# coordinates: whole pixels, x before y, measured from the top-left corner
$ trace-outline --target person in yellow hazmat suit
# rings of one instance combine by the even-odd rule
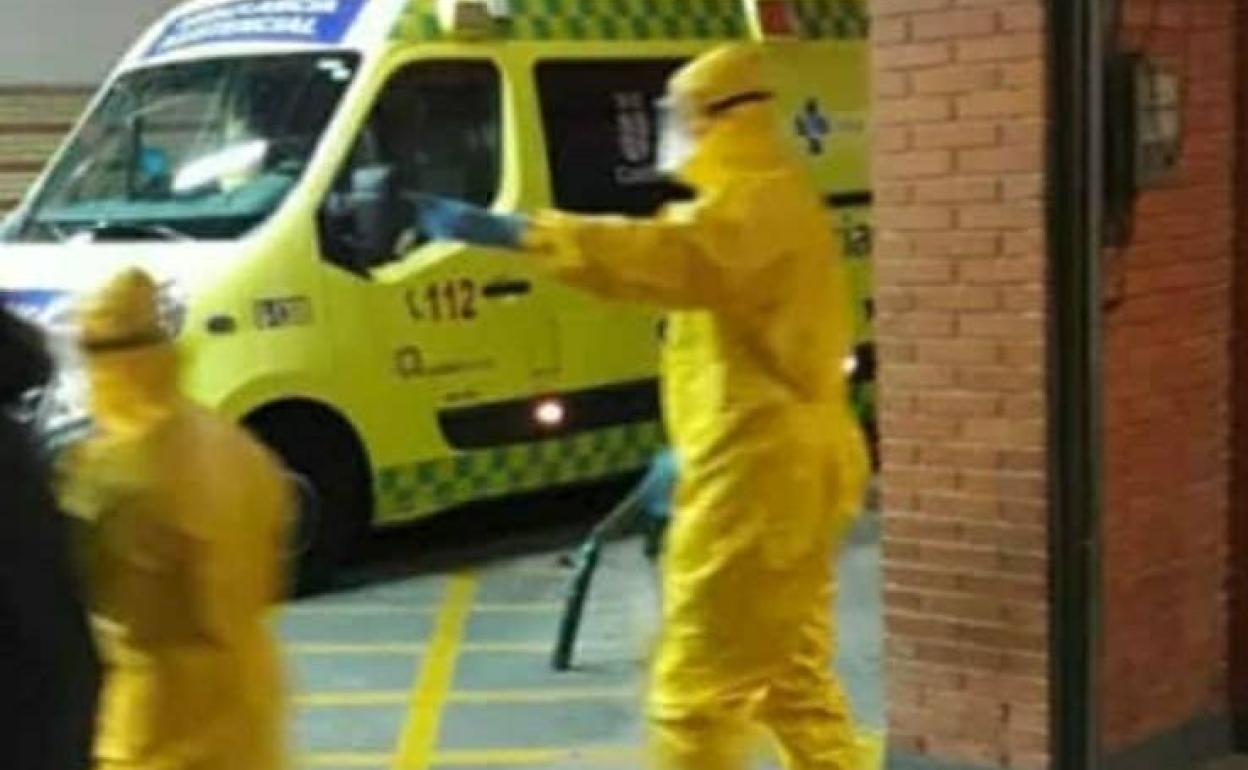
[[[671,311],[661,367],[665,422],[680,468],[664,567],[664,621],[654,668],[649,710],[658,765],[666,770],[737,770],[747,763],[752,721],[771,729],[791,770],[847,770],[857,762],[853,729],[843,694],[831,673],[833,556],[859,508],[868,470],[866,448],[851,409],[841,363],[850,351],[849,293],[837,242],[819,197],[781,137],[761,48],[742,45],[718,49],[679,71],[669,85],[658,164],[697,192],[694,201],[669,206],[655,218],[586,217],[551,211],[532,218],[496,215],[453,201],[423,196],[417,200],[417,220],[427,236],[516,249],[561,280],[606,297],[656,305]]]
[[[282,688],[276,644],[267,620],[282,591],[281,563],[292,499],[277,460],[242,429],[190,403],[179,394],[177,356],[160,318],[157,287],[144,272],[129,269],[112,280],[80,309],[81,340],[90,388],[94,435],[69,453],[63,468],[65,507],[89,524],[88,589],[106,672],[95,752],[98,770],[275,770],[284,766]]]

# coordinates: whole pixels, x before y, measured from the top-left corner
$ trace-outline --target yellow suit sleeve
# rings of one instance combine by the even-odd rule
[[[538,214],[526,236],[525,249],[538,266],[564,282],[607,298],[647,304],[667,309],[725,309],[743,294],[741,290],[762,267],[768,250],[758,240],[757,228],[745,226],[749,219],[740,215],[741,197],[726,190],[691,203],[672,206],[653,219],[574,215],[558,212]]]

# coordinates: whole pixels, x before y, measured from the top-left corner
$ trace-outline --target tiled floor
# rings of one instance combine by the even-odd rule
[[[559,564],[558,552],[543,552],[431,574],[376,578],[356,588],[290,605],[281,620],[295,696],[292,738],[299,759],[296,768],[407,770],[519,767],[556,770],[591,767],[613,770],[637,767],[642,733],[640,704],[646,654],[655,627],[657,599],[652,571],[636,541],[625,541],[609,548],[593,588],[574,671],[561,674],[550,670],[549,658],[568,574]],[[879,554],[872,521],[867,521],[843,557],[840,607],[841,653],[839,664],[860,722],[873,732],[881,728]]]

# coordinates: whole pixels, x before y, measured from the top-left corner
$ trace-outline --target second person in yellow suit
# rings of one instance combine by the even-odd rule
[[[842,692],[830,672],[834,633],[830,616],[834,554],[859,505],[867,474],[866,450],[849,404],[841,363],[850,351],[848,288],[828,213],[776,129],[778,121],[759,48],[739,46],[717,50],[680,71],[669,85],[669,119],[658,160],[663,167],[696,190],[696,200],[667,208],[655,219],[577,216],[550,211],[531,220],[495,215],[432,197],[418,204],[426,235],[518,249],[557,278],[603,296],[660,306],[671,312],[661,366],[665,423],[681,468],[664,566],[664,622],[654,671],[649,709],[658,764],[665,770],[740,770],[747,762],[751,721],[762,722],[775,734],[790,770],[847,770],[857,763],[853,728]]]
[[[178,357],[158,318],[157,289],[148,275],[133,269],[117,277],[86,303],[81,315],[82,341],[91,391],[95,435],[71,454],[67,468],[66,507],[90,523],[89,591],[106,671],[95,757],[100,770],[276,770],[284,766],[282,688],[276,647],[268,616],[282,589],[280,566],[290,508],[287,486],[276,460],[240,428],[187,402],[178,392]]]

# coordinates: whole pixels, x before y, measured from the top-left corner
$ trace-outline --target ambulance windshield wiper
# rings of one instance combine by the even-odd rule
[[[101,221],[85,229],[90,234],[94,240],[106,240],[153,239],[172,241],[188,241],[193,240],[192,236],[168,225],[143,223]]]

